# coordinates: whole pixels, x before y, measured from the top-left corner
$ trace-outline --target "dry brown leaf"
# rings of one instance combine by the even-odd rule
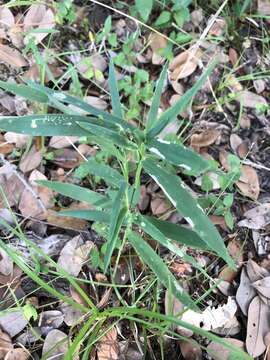
[[[230,358],[230,354],[231,352],[224,346],[216,342],[211,342],[207,347],[207,351],[213,360],[229,360]],[[230,344],[238,347],[242,350],[245,350],[245,347],[244,342],[241,341],[237,339],[231,338],[226,338],[225,340]]]
[[[170,75],[170,79],[173,81],[179,80],[184,78],[192,74],[196,69],[198,65],[200,59],[202,55],[202,51],[199,49],[195,52],[191,49],[192,50],[187,50],[181,53],[174,58],[171,62],[169,66],[169,70],[171,71]]]
[[[255,230],[259,230],[267,226],[270,222],[270,203],[266,203],[261,205],[260,205],[253,208],[245,212],[243,216],[246,218],[238,223],[238,226],[242,227],[246,227]]]
[[[207,147],[214,143],[220,135],[220,131],[215,129],[209,129],[204,131],[199,134],[193,134],[191,137],[191,146],[195,149],[197,149],[203,147]]]
[[[0,273],[5,276],[9,276],[13,271],[13,262],[9,256],[5,251],[4,249],[0,249]]]
[[[14,25],[15,21],[13,14],[9,8],[5,6],[0,6],[0,28],[7,27],[5,28],[9,28]]]
[[[36,64],[34,64],[30,66],[30,67],[23,75],[23,79],[30,80],[37,82],[39,81],[40,77],[40,66]],[[55,78],[59,78],[62,74],[62,71],[60,67],[53,64],[49,64],[47,65],[50,71]],[[48,75],[46,71],[45,76],[45,80],[44,78],[45,83],[47,83],[51,80],[50,79]]]
[[[259,196],[260,192],[260,186],[258,176],[256,170],[251,167],[247,165],[243,165],[241,168],[241,175],[240,180],[236,182],[237,186],[244,195],[253,200],[257,200]]]
[[[219,279],[221,279],[229,283],[232,283],[234,279],[235,279],[237,275],[237,271],[236,271],[232,269],[227,266],[225,266],[223,270],[219,273]]]
[[[244,129],[249,129],[251,125],[250,117],[247,114],[243,113],[240,118],[240,122],[239,123],[241,128]]]
[[[26,349],[20,348],[15,348],[17,349],[13,349],[8,352],[5,357],[4,360],[26,360],[30,358],[30,354]]]
[[[52,208],[54,205],[54,195],[52,190],[43,186],[36,185],[36,180],[47,180],[46,176],[37,170],[33,170],[29,177],[29,187],[25,187],[24,191],[22,193],[21,198],[19,204],[19,208],[21,212],[24,217],[35,217],[41,219],[45,219],[47,214],[46,215],[46,210]]]
[[[53,329],[59,328],[62,324],[64,320],[64,316],[62,312],[58,310],[46,310],[48,311],[43,311],[40,316],[39,322],[39,326],[41,327],[45,327],[47,332]]]
[[[53,329],[53,330],[49,332],[45,339],[42,351],[42,357],[47,358],[50,354],[49,358],[57,360],[63,359],[64,358],[64,354],[66,353],[68,349],[69,341],[68,336],[63,332],[57,329]]]
[[[35,169],[39,166],[42,160],[42,155],[41,151],[36,151],[35,146],[32,146],[32,147],[22,158],[19,165],[20,170],[25,173]]]
[[[80,273],[81,269],[85,262],[89,257],[90,252],[95,246],[92,241],[87,241],[84,243],[80,235],[78,235],[69,241],[64,247],[61,251],[58,260],[58,265],[61,267],[71,275],[76,276]]]
[[[87,303],[86,302],[79,292],[72,286],[70,284],[70,288],[69,288],[71,296],[75,302],[79,303],[79,304],[84,306],[87,307]],[[82,283],[81,282],[80,287],[85,293],[88,293],[88,290],[86,284]]]
[[[192,11],[191,14],[191,20],[193,24],[197,27],[199,27],[200,24],[203,20],[204,19],[203,10],[202,8],[198,8],[198,9]]]
[[[73,230],[78,231],[86,230],[88,226],[88,222],[85,220],[77,218],[64,216],[59,216],[56,211],[48,210],[47,213],[46,219],[49,224],[65,229],[69,229]]]
[[[27,143],[30,138],[30,136],[29,135],[19,134],[12,132],[6,132],[4,136],[4,137],[7,142],[14,143],[16,147],[21,149],[22,148],[27,145]]]
[[[232,65],[234,66],[238,63],[239,57],[238,53],[237,52],[234,48],[230,48],[229,51],[229,58]]]
[[[4,154],[3,155],[11,153],[14,149],[14,145],[5,141],[4,137],[1,134],[0,136],[0,154]]]
[[[213,25],[211,27],[209,31],[209,34],[215,36],[222,36],[226,29],[227,25],[227,24],[224,18],[217,18]]]
[[[138,205],[138,206],[141,211],[145,211],[148,207],[150,202],[150,197],[148,193],[147,192],[145,185],[142,185],[140,189],[140,199]]]
[[[53,136],[50,138],[49,147],[56,149],[60,149],[68,147],[72,146],[71,145],[71,141],[74,145],[79,139],[79,137],[75,136],[68,136],[70,137],[64,136]]]
[[[117,338],[117,331],[115,327],[114,327],[108,331],[101,339],[98,344],[97,355],[98,360],[118,360],[119,358],[120,351],[119,344]]]
[[[9,206],[13,206],[18,204],[21,198],[21,196],[25,188],[25,187],[21,180],[14,174],[10,175],[12,176],[6,175],[0,175],[0,183],[3,188],[4,193],[7,199]],[[7,207],[6,206],[5,201],[1,196],[0,198],[0,206],[3,208]]]
[[[267,305],[261,300],[259,296],[256,296],[250,304],[248,311],[247,338],[246,336],[246,347],[249,354],[253,357],[257,357],[261,355],[266,349],[265,342],[264,344],[264,339],[266,335],[270,330],[270,325],[269,321],[270,311],[269,305]]]
[[[0,44],[0,61],[2,61],[10,65],[11,66],[20,68],[28,65],[27,61],[25,59],[18,50],[14,49],[13,49],[10,47],[9,46]]]
[[[149,39],[149,43],[152,50],[152,63],[155,65],[159,65],[163,64],[165,60],[164,56],[160,55],[161,50],[167,47],[167,39],[163,36],[159,34],[155,33],[151,33]]]
[[[250,108],[254,108],[254,109],[259,105],[267,105],[268,104],[265,98],[260,95],[259,95],[247,90],[245,90],[238,92],[236,95],[236,100],[240,102],[245,107]]]
[[[226,79],[226,83],[230,89],[234,92],[239,92],[243,90],[243,86],[242,85],[233,74],[229,74]]]
[[[154,216],[155,215],[161,215],[167,212],[171,207],[171,206],[166,199],[158,196],[151,201],[151,210]]]
[[[76,150],[65,148],[61,149],[58,149],[52,152],[54,153],[52,162],[61,167],[67,169],[73,169],[73,168],[78,166],[84,160],[81,156]]]
[[[191,339],[187,340],[181,340],[180,342],[180,346],[181,352],[185,360],[201,360],[202,358],[202,351],[200,346],[195,340]]]
[[[254,261],[250,259],[249,259],[246,266],[248,276],[252,283],[270,275],[268,271],[264,268],[260,266]]]
[[[13,349],[13,346],[12,341],[10,337],[7,333],[3,332],[0,328],[0,359],[3,359],[9,350]]]
[[[241,309],[243,313],[246,317],[248,313],[248,309],[251,302],[256,295],[256,293],[249,278],[247,274],[246,268],[243,267],[241,274],[241,277],[239,286],[237,290],[236,296],[236,300]]]
[[[23,330],[26,326],[28,322],[27,321],[24,316],[22,311],[21,310],[13,309],[8,309],[12,311],[3,313],[0,316],[0,325],[2,330],[8,334],[11,338],[15,336]]]
[[[258,293],[262,295],[268,299],[270,299],[270,277],[266,277],[264,278],[259,280],[252,283],[252,286],[256,289]]]
[[[232,149],[236,154],[237,152],[238,147],[242,144],[243,140],[236,134],[231,134],[230,139],[230,145]]]
[[[84,99],[84,101],[90,105],[91,105],[96,108],[102,110],[106,110],[108,107],[108,105],[106,101],[99,97],[93,96],[86,96]]]
[[[64,315],[64,322],[65,322],[67,326],[74,326],[79,323],[79,322],[82,318],[84,314],[82,311],[69,304],[63,303],[60,307],[61,310]]]
[[[51,29],[55,26],[54,15],[51,9],[46,9],[46,6],[41,4],[34,4],[30,6],[30,7],[27,13],[24,18],[24,29],[26,32],[32,29],[37,28],[41,30],[44,29]],[[36,43],[40,43],[48,34],[48,32],[42,32],[32,33],[25,37],[24,42],[27,44],[30,38],[35,38]]]

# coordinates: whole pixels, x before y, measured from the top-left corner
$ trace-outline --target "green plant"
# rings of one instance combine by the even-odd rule
[[[54,1],[54,6],[56,10],[56,19],[57,23],[62,25],[65,22],[69,23],[67,24],[71,24],[75,21],[76,17],[76,16],[73,5],[73,0],[63,0],[55,2]]]
[[[185,292],[169,270],[166,264],[146,240],[151,237],[170,251],[192,265],[204,274],[205,272],[192,257],[179,248],[179,244],[211,252],[225,260],[230,267],[234,267],[234,263],[229,255],[221,237],[196,201],[190,194],[182,180],[176,175],[180,171],[185,171],[186,175],[197,175],[209,170],[209,163],[194,152],[180,144],[161,140],[158,135],[191,101],[193,97],[203,84],[215,65],[211,64],[195,85],[188,91],[170,108],[158,117],[158,112],[163,85],[167,71],[164,67],[154,93],[153,100],[145,124],[139,127],[129,124],[124,118],[112,61],[109,70],[109,84],[111,93],[113,114],[97,109],[81,100],[64,93],[30,82],[26,85],[17,85],[0,81],[0,87],[10,92],[23,96],[28,100],[41,102],[61,111],[65,114],[51,114],[16,117],[0,117],[0,129],[30,134],[34,136],[71,135],[86,137],[98,144],[102,150],[110,151],[111,157],[110,164],[99,162],[92,158],[83,164],[88,174],[103,180],[108,190],[104,194],[75,185],[48,181],[39,181],[39,184],[78,201],[88,202],[95,210],[61,211],[60,216],[71,216],[86,219],[94,222],[96,227],[107,240],[101,254],[91,254],[97,265],[106,272],[110,271],[113,281],[120,256],[126,247],[133,247],[141,259],[155,274],[158,280],[177,298],[187,307],[196,309],[200,299],[194,300]],[[191,229],[141,214],[137,208],[141,179],[143,170],[158,184],[170,201],[190,225]],[[126,318],[136,322],[141,320],[134,315],[144,315],[148,318],[157,319],[156,314],[142,310],[130,311],[128,307],[98,312],[89,299],[85,298],[87,303],[93,310],[93,314],[79,332],[69,350],[69,359],[89,332],[94,321],[104,322],[104,318],[117,317]],[[23,271],[51,293],[73,305],[72,300],[65,298],[33,273],[27,264],[1,240],[0,244]],[[61,270],[58,265],[45,255],[46,259],[85,297],[75,280]],[[74,113],[74,107],[88,112],[90,116],[82,116]],[[196,332],[210,338],[219,339],[198,328]],[[173,320],[169,317],[160,316],[159,320],[164,320],[165,325]],[[116,263],[112,269],[111,260],[113,253],[117,253]],[[23,237],[16,229],[10,229],[15,235]],[[185,327],[195,329],[191,325],[178,321]],[[38,247],[24,238],[39,253]],[[239,355],[239,350],[229,347]],[[163,328],[157,321],[156,328]],[[72,110],[66,105],[73,105]],[[242,358],[249,358],[244,354]]]

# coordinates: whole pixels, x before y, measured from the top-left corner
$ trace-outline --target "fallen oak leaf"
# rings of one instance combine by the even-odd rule
[[[170,80],[174,81],[182,79],[192,74],[196,69],[198,65],[200,59],[203,53],[199,48],[195,53],[192,49],[183,52],[177,55],[171,62],[169,66],[170,74]]]
[[[118,360],[119,358],[120,349],[119,344],[117,340],[117,331],[115,327],[113,327],[102,337],[98,344],[97,355],[98,360]]]
[[[259,296],[256,296],[250,304],[248,312],[247,334],[246,339],[246,347],[249,354],[253,357],[257,357],[261,355],[266,349],[265,342],[264,344],[264,339],[266,335],[270,330],[270,324],[268,320],[270,315],[270,310],[269,305],[267,305],[261,300]]]
[[[197,150],[203,147],[207,147],[213,144],[217,139],[220,135],[220,131],[215,129],[209,129],[197,134],[193,134],[191,137],[191,147],[196,150]]]
[[[20,68],[28,65],[28,64],[26,60],[18,50],[14,49],[13,49],[7,45],[4,45],[0,44],[0,61],[2,61],[14,67],[16,67]]]
[[[236,185],[244,195],[253,200],[257,200],[259,196],[260,192],[260,188],[259,179],[256,170],[250,166],[246,165],[242,165],[241,170],[241,175],[239,181],[236,182]]]

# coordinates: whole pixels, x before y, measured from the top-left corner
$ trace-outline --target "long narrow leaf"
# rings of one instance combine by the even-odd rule
[[[98,163],[93,159],[91,159],[83,165],[88,170],[90,174],[100,177],[106,182],[113,185],[117,187],[119,187],[121,183],[125,181],[124,177],[116,170],[107,165]]]
[[[209,250],[209,248],[205,242],[199,237],[197,233],[183,226],[178,225],[170,222],[157,219],[153,217],[145,216],[147,220],[157,227],[165,236],[171,239],[180,244],[186,245],[186,246],[202,250]]]
[[[115,74],[115,70],[113,62],[113,61],[112,57],[110,60],[109,69],[109,85],[111,96],[112,104],[113,114],[118,117],[121,118],[123,117],[120,99],[118,87],[116,78]]]
[[[213,70],[216,65],[216,60],[209,65],[206,71],[202,74],[196,83],[182,96],[180,98],[176,103],[162,114],[154,127],[149,130],[147,134],[148,138],[152,138],[156,136],[171,122],[175,119],[178,114],[185,110],[188,105],[197,92],[198,92],[205,82],[207,78]]]
[[[80,126],[87,131],[99,137],[101,137],[108,140],[113,143],[121,147],[132,149],[136,149],[136,145],[130,141],[125,137],[114,131],[98,125],[84,122],[85,123],[79,123]]]
[[[85,111],[90,114],[105,120],[113,124],[118,126],[120,130],[127,130],[131,132],[135,130],[135,127],[124,120],[105,111],[98,109],[82,100],[62,92],[53,90],[49,88],[33,82],[28,82],[29,86],[40,91],[44,92],[48,97],[52,106],[53,106],[55,102],[60,102],[64,104],[68,104],[78,108]],[[58,103],[57,104],[58,107]]]
[[[197,309],[197,307],[189,295],[185,293],[183,289],[179,283],[175,278],[166,265],[151,247],[148,243],[143,240],[139,235],[131,231],[128,236],[129,241],[136,251],[144,263],[147,264],[156,275],[158,279],[165,287],[171,291],[174,296],[186,306],[192,309]]]
[[[235,266],[234,262],[228,253],[223,241],[214,225],[212,223],[204,213],[197,203],[186,189],[185,186],[178,176],[169,173],[156,164],[152,161],[148,159],[143,162],[144,168],[160,187],[171,202],[175,207],[184,217],[194,230],[207,245],[210,249],[214,251],[228,263],[228,265],[234,268]]]
[[[160,101],[162,93],[164,82],[167,74],[168,64],[166,64],[163,68],[162,72],[161,73],[157,84],[153,98],[148,115],[146,125],[146,130],[150,129],[157,123],[158,119],[158,112],[160,104]]]
[[[123,221],[127,211],[127,209],[122,207],[122,201],[124,197],[127,185],[124,181],[120,186],[119,190],[116,196],[112,207],[113,211],[111,213],[111,217],[109,229],[108,238],[105,256],[104,259],[104,264],[105,272],[106,272],[109,266],[111,259],[112,254],[115,248],[115,247],[117,240]]]
[[[165,235],[150,221],[149,222],[148,218],[142,215],[137,215],[137,218],[135,222],[137,225],[155,240],[165,247],[173,253],[180,257],[184,261],[191,264],[194,268],[198,269],[202,274],[209,278],[209,276],[207,273],[198,263],[193,257],[188,255],[183,251],[175,244],[171,241],[169,241]]]
[[[35,89],[30,88],[29,86],[20,84],[19,85],[12,83],[8,82],[0,81],[0,87],[5,90],[14,94],[25,98],[31,101],[34,101],[42,103],[48,103],[49,99],[47,95],[42,92]]]
[[[169,142],[159,139],[152,139],[147,143],[147,147],[149,151],[156,155],[160,158],[184,169],[190,171],[195,175],[197,175],[205,171],[209,168],[209,163],[194,151],[182,145]]]
[[[92,117],[81,116],[77,115],[48,114],[49,115],[30,115],[18,117],[19,116],[0,116],[0,129],[19,133],[28,134],[35,136],[81,136],[85,136],[89,135],[89,131],[82,128],[78,123],[79,122],[91,123],[101,125],[105,124],[103,121]]]
[[[80,201],[86,202],[92,205],[99,206],[103,207],[102,206],[102,205],[107,203],[111,200],[105,196],[98,193],[85,188],[81,187],[77,185],[59,182],[55,181],[40,180],[35,182],[57,192],[63,195],[71,198],[75,200]]]
[[[64,210],[62,211],[57,213],[58,216],[64,216],[77,218],[86,220],[91,221],[95,221],[103,223],[107,223],[106,224],[110,222],[110,214],[102,211],[86,210]]]

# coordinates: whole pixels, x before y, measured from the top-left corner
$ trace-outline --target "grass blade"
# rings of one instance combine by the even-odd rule
[[[110,60],[109,69],[109,80],[108,78],[109,87],[111,95],[112,104],[113,114],[118,117],[121,118],[123,117],[120,99],[118,87],[116,77],[113,61],[112,57]]]
[[[26,85],[21,85],[23,84],[18,85],[14,83],[4,82],[5,81],[0,81],[0,87],[5,90],[14,94],[25,98],[31,101],[35,101],[41,103],[48,103],[49,99],[47,95],[42,92],[35,89],[33,89]]]
[[[198,234],[191,230],[182,226],[165,221],[157,219],[153,217],[147,216],[143,216],[164,234],[163,235],[172,240],[180,244],[186,245],[186,246],[206,251],[210,249],[208,247],[205,243],[198,235]]]
[[[156,136],[171,122],[175,119],[180,112],[184,111],[189,104],[196,93],[198,92],[205,82],[207,78],[213,70],[217,63],[216,61],[213,61],[206,70],[200,77],[196,83],[182,96],[180,98],[176,103],[162,114],[158,120],[157,124],[149,130],[147,134],[148,138],[152,138]]]
[[[111,142],[121,147],[127,148],[130,149],[135,149],[137,148],[135,144],[131,142],[125,137],[114,131],[98,125],[89,123],[79,123],[79,127],[80,126],[87,131],[99,137],[107,139]]]
[[[86,210],[64,210],[62,211],[57,213],[58,216],[65,216],[77,218],[86,220],[91,221],[95,221],[103,223],[109,223],[110,221],[110,214],[102,211]]]
[[[40,91],[44,92],[48,97],[51,105],[53,106],[55,105],[57,109],[60,103],[71,105],[88,113],[106,121],[117,126],[119,130],[125,130],[131,132],[135,130],[135,127],[124,120],[105,111],[98,109],[82,100],[62,92],[53,90],[49,88],[36,83],[28,81],[29,86]],[[67,111],[71,111],[67,107]]]
[[[88,136],[89,132],[81,127],[77,122],[90,122],[95,124],[98,122],[102,124],[102,121],[95,118],[88,117],[84,116],[74,115],[49,114],[47,115],[41,115],[13,116],[0,116],[0,129],[8,131],[12,131],[18,133],[29,134],[35,136]]]
[[[35,182],[39,184],[39,185],[46,186],[46,187],[63,195],[71,198],[78,201],[81,201],[89,203],[90,205],[101,206],[105,203],[107,203],[111,200],[105,196],[98,193],[85,188],[81,187],[77,185],[65,183],[55,181],[41,180],[40,180]]]
[[[125,181],[124,177],[116,170],[107,165],[98,163],[93,159],[90,159],[89,161],[84,164],[85,168],[88,169],[90,175],[91,174],[100,177],[107,183],[108,183],[117,187],[119,187],[121,183]]]
[[[129,241],[136,251],[144,263],[147,264],[156,275],[159,280],[167,289],[171,290],[172,294],[180,301],[185,305],[192,309],[198,310],[194,302],[188,294],[184,292],[181,286],[170,271],[166,265],[156,253],[148,243],[143,240],[139,235],[131,231],[128,236]]]
[[[147,147],[149,151],[157,155],[158,157],[184,169],[193,173],[191,174],[197,175],[209,169],[209,163],[194,151],[182,145],[164,141],[160,139],[153,139],[148,142]]]
[[[235,268],[234,262],[228,253],[223,241],[216,228],[204,213],[197,203],[186,189],[184,185],[178,176],[169,173],[148,159],[143,162],[143,167],[147,172],[161,188],[164,193],[175,207],[183,216],[192,228],[207,245],[209,249],[214,251],[227,262],[228,266]]]
[[[186,262],[191,264],[194,268],[198,269],[204,276],[211,279],[207,273],[197,262],[193,257],[188,255],[183,251],[176,245],[171,241],[169,241],[165,235],[150,221],[149,222],[148,218],[142,215],[138,215],[136,220],[135,223],[150,236],[155,240],[182,259]]]
[[[166,64],[163,68],[163,69],[158,80],[158,81],[153,98],[148,115],[146,125],[146,130],[150,129],[155,126],[158,119],[158,110],[160,105],[160,101],[165,80],[167,74],[168,64]]]
[[[106,252],[104,258],[104,268],[106,273],[110,263],[112,254],[114,250],[121,227],[124,219],[127,212],[127,207],[122,208],[122,202],[125,195],[126,187],[127,189],[127,185],[124,181],[120,186],[119,190],[114,200],[112,207],[113,211],[111,212],[111,216],[107,243]]]

